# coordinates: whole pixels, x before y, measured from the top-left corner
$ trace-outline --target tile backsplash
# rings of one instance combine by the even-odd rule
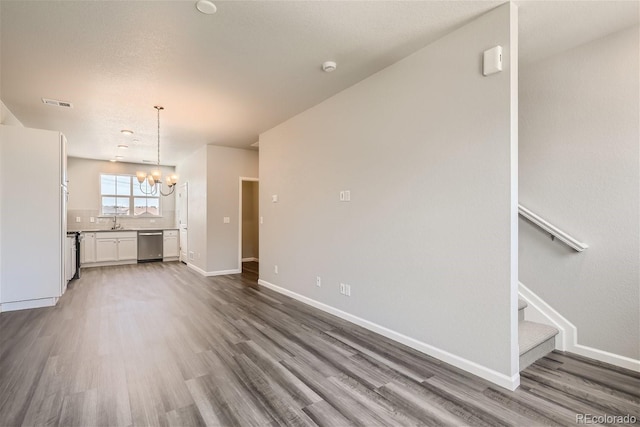
[[[114,223],[113,217],[99,217],[99,210],[67,210],[67,231],[83,231],[106,230],[111,229]],[[149,229],[163,229],[176,227],[175,211],[167,211],[165,210],[162,217],[157,217],[153,218],[147,217],[138,218],[122,217],[117,217],[117,222],[124,229],[136,229],[140,228]],[[80,222],[75,221],[80,217]],[[90,222],[92,217],[95,222]]]

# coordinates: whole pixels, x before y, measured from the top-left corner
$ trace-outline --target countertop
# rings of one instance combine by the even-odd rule
[[[114,229],[92,229],[72,230],[68,230],[67,233],[79,232],[83,233],[92,232],[117,232],[138,231],[154,231],[158,230],[162,231],[169,230],[178,230],[178,227],[143,227],[145,228],[138,227],[134,228],[133,226],[128,228]]]

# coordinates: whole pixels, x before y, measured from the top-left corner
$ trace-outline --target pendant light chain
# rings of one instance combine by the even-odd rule
[[[165,196],[171,195],[174,191],[177,183],[178,177],[174,174],[168,177],[167,178],[167,184],[170,190],[168,193],[164,193],[161,188],[162,182],[161,183],[160,164],[160,111],[165,108],[157,105],[153,107],[157,110],[157,171],[150,174],[143,172],[139,172],[136,174],[140,187],[141,192],[146,195],[154,196],[158,194]],[[147,191],[143,187],[142,185],[146,180],[151,189]]]
[[[156,107],[157,113],[157,133],[158,137],[157,150],[157,166],[160,167],[160,110],[161,110],[165,109],[161,106],[154,106],[155,109]]]

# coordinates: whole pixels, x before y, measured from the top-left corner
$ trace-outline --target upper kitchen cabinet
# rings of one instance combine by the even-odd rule
[[[66,168],[66,138],[59,132],[0,125],[0,191],[2,202],[0,206],[0,229],[2,233],[0,244],[0,309],[6,311],[55,305],[64,290],[65,278],[64,268],[65,259],[67,185]]]

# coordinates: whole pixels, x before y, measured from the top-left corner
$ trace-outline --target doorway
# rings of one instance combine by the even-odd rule
[[[186,264],[188,261],[188,183],[186,182],[177,187],[176,211],[179,233],[179,248],[180,246],[179,260]]]
[[[253,275],[257,278],[259,270],[259,183],[257,178],[252,178],[240,177],[240,199],[239,242],[239,269],[244,273]]]

